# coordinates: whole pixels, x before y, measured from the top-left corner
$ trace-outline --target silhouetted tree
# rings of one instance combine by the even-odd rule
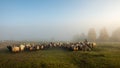
[[[79,41],[80,41],[80,36],[81,35],[77,34],[73,36],[73,41],[76,41],[74,42]]]
[[[83,33],[79,34],[74,35],[73,40],[73,41],[77,42],[80,41],[84,41],[82,40],[86,39],[86,35]]]
[[[101,41],[108,41],[109,40],[109,36],[107,31],[106,28],[102,28],[100,32],[99,38],[97,38]]]
[[[94,28],[90,28],[88,32],[88,40],[92,41],[96,41],[96,32]]]
[[[120,28],[118,28],[114,31],[113,32],[111,38],[112,41],[120,41]]]
[[[86,39],[87,38],[85,34],[83,33],[81,33],[80,36],[80,40],[82,41]]]

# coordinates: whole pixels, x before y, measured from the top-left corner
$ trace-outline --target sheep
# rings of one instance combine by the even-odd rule
[[[25,46],[25,50],[30,50],[31,45],[30,44],[26,44]]]
[[[9,49],[7,50],[12,51],[12,47],[10,45],[6,47]]]
[[[13,46],[12,48],[12,52],[17,53],[15,52],[20,52],[20,47],[16,46]]]
[[[30,44],[26,44],[26,46],[27,48],[31,46]]]
[[[26,46],[21,44],[20,46],[19,46],[21,51],[24,51],[25,47]]]
[[[29,47],[29,50],[32,51],[34,50],[34,47]]]
[[[9,50],[10,51],[15,53],[20,51],[20,47],[16,46],[7,46],[7,47]]]
[[[44,46],[42,44],[40,48],[42,51],[44,48]]]
[[[92,42],[88,43],[90,42],[87,41],[83,42],[49,42],[45,43],[47,42],[42,42],[42,44],[40,43],[35,43],[29,44],[31,43],[25,44],[21,44],[20,46],[20,42],[18,46],[17,43],[15,43],[12,45],[16,44],[16,46],[8,46],[6,47],[10,50],[8,51],[15,52],[19,52],[27,50],[30,51],[41,50],[50,48],[57,47],[69,50],[74,51],[79,51],[77,50],[85,51],[89,50],[89,51],[96,46],[96,43]]]
[[[76,46],[74,46],[73,49],[73,51],[78,51],[78,47]]]
[[[49,45],[49,46],[51,49],[53,45],[52,41]]]
[[[33,51],[37,50],[36,46],[33,45],[29,47],[29,51]]]
[[[78,51],[78,46],[77,46],[74,44],[70,46],[70,50],[74,51]]]
[[[40,48],[40,46],[38,44],[36,47],[36,50],[39,50]]]
[[[90,44],[83,44],[82,49],[84,51],[91,51],[92,48],[91,48]]]
[[[93,49],[96,45],[96,43],[94,42],[91,44],[92,46]]]
[[[53,43],[53,47],[56,47],[57,46],[56,43]]]
[[[48,49],[50,47],[49,44],[44,44],[44,49]],[[41,49],[41,46],[40,47]]]

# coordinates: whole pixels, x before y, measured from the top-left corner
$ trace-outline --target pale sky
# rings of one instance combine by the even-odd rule
[[[84,33],[87,35],[89,28],[95,28],[97,33],[99,33],[100,29],[104,27],[106,27],[109,33],[111,34],[112,31],[119,27],[120,27],[120,0],[0,0],[0,40],[48,40],[53,38],[56,40],[71,40],[74,35],[77,34]]]

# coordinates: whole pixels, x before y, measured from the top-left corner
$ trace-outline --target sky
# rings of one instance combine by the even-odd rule
[[[120,0],[0,0],[0,40],[49,40],[53,39],[58,40],[71,40],[74,35],[84,33],[87,35],[89,29],[94,27],[98,35],[101,28],[106,27],[109,33],[111,34],[113,30],[114,30],[119,27],[120,27]]]

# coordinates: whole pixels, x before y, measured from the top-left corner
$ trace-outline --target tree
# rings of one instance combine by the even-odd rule
[[[106,28],[102,28],[100,32],[99,39],[101,41],[108,41],[109,40],[109,36],[107,31]]]
[[[111,40],[114,41],[120,41],[120,28],[117,28],[116,30],[112,32]]]
[[[81,33],[80,36],[80,40],[82,41],[86,39],[87,38],[85,34],[83,33]]]
[[[88,32],[88,40],[92,41],[96,41],[96,32],[94,28],[90,28]]]
[[[82,41],[85,39],[86,39],[86,35],[83,33],[79,34],[74,35],[73,40],[73,41],[77,42]]]
[[[77,42],[80,41],[80,36],[81,35],[77,34],[73,36],[73,41],[76,41],[74,42],[78,41]]]

